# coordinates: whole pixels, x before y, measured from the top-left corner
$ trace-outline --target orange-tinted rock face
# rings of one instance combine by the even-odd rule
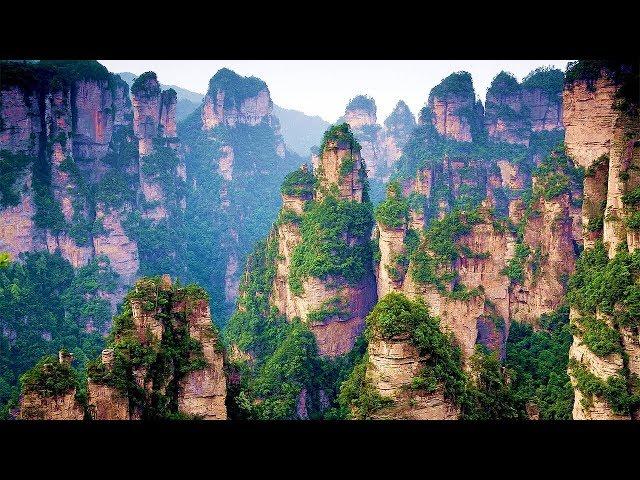
[[[326,146],[320,158],[319,168],[317,170],[320,182],[320,190],[316,193],[319,200],[323,198],[323,190],[330,190],[333,184],[338,187],[340,199],[362,202],[363,194],[363,184],[360,171],[362,167],[361,156],[359,151],[351,149],[348,145],[333,141],[329,141]],[[352,158],[353,167],[345,175],[341,170],[341,166],[344,160]]]
[[[576,82],[563,91],[563,121],[565,128],[565,143],[567,152],[576,163],[586,169],[597,159],[602,155],[608,155],[613,135],[614,123],[617,116],[613,106],[616,87],[613,81],[605,77],[596,81],[593,91],[586,82]]]
[[[180,391],[178,395],[178,408],[183,413],[196,416],[205,420],[226,420],[227,416],[225,403],[226,397],[226,379],[223,366],[224,360],[223,353],[218,347],[218,340],[212,331],[212,320],[207,300],[199,300],[194,306],[187,308],[186,304],[177,307],[185,310],[189,325],[189,336],[201,343],[205,360],[208,364],[205,368],[188,373],[180,382]]]
[[[31,181],[32,175],[28,168],[21,178],[16,182],[24,187],[19,190],[25,190],[29,193],[21,193],[20,203],[16,206],[11,206],[0,210],[0,251],[5,251],[9,253],[12,258],[17,258],[20,253],[37,250],[41,250],[46,248],[46,238],[43,232],[36,228],[33,219],[35,212],[35,207],[31,190]]]
[[[110,209],[107,213],[102,205],[98,203],[96,217],[101,220],[106,234],[94,236],[93,240],[95,255],[106,255],[109,259],[112,267],[122,278],[124,284],[131,284],[139,268],[139,260],[137,243],[129,238],[124,231],[122,223],[126,209],[116,210]]]
[[[524,284],[515,285],[511,294],[511,314],[514,319],[534,324],[541,315],[555,310],[565,301],[566,289],[566,281],[575,268],[575,254],[573,244],[573,227],[568,193],[549,201],[542,199],[534,207],[541,211],[540,215],[528,219],[524,234],[524,241],[539,259],[535,271],[531,262],[526,265]]]
[[[429,106],[432,112],[432,122],[439,134],[457,141],[468,142],[472,142],[471,129],[471,119],[463,112],[473,110],[474,104],[474,99],[461,96],[449,95],[444,98],[432,97],[429,100]]]
[[[613,257],[618,248],[622,243],[627,242],[630,253],[639,246],[636,239],[639,231],[627,227],[624,220],[634,211],[634,207],[623,204],[623,197],[625,193],[634,191],[640,184],[640,176],[637,172],[640,167],[640,146],[638,142],[640,138],[640,123],[636,118],[632,118],[626,115],[620,115],[615,122],[613,136],[611,142],[607,188],[607,195],[603,231],[603,241],[608,248],[609,256]]]
[[[113,112],[115,108],[113,95],[108,86],[106,81],[99,82],[95,81],[81,81],[76,84],[75,104],[76,108],[76,135],[74,139],[74,153],[77,157],[98,159],[104,157],[108,150],[108,145],[111,140],[114,117]]]
[[[398,257],[404,253],[406,249],[404,244],[404,240],[406,235],[406,228],[390,228],[379,224],[377,227],[381,259],[377,271],[377,284],[378,298],[383,298],[387,293],[398,290],[401,288],[405,273],[397,269],[393,270],[391,265],[396,265]]]
[[[620,85],[613,80],[615,76],[603,68],[597,81],[588,82],[579,80],[565,87],[563,94],[563,103],[567,150],[575,162],[588,170],[584,180],[584,198],[582,214],[585,249],[592,249],[597,238],[602,238],[609,257],[613,258],[620,247],[626,242],[630,252],[637,248],[637,242],[624,220],[635,208],[624,204],[623,195],[632,191],[640,185],[640,176],[635,172],[640,166],[640,150],[637,145],[640,138],[640,125],[637,118],[622,110],[614,107],[614,101]],[[618,376],[629,382],[628,373],[636,374],[640,371],[638,334],[636,329],[619,325],[599,310],[595,310],[595,317],[617,331],[620,335],[623,353],[615,352],[599,357],[582,342],[581,318],[594,313],[583,312],[580,305],[572,305],[570,315],[575,337],[568,356],[582,368],[602,381]],[[575,393],[573,419],[624,419],[640,417],[638,410],[632,411],[630,416],[617,414],[605,398],[596,395],[587,399],[580,389],[570,364],[568,371]],[[624,307],[617,305],[616,309]]]
[[[226,145],[221,147],[221,151],[222,155],[219,160],[218,173],[227,181],[231,181],[233,178],[233,174],[234,152],[231,146]]]
[[[458,412],[456,407],[445,399],[442,388],[430,393],[409,388],[413,378],[419,375],[426,362],[427,357],[422,357],[406,336],[399,336],[391,339],[372,339],[368,347],[369,362],[367,366],[366,375],[367,381],[371,383],[382,397],[392,399],[393,405],[377,411],[373,414],[373,419],[449,420],[458,419]]]
[[[47,397],[35,392],[30,392],[23,395],[20,404],[20,413],[18,418],[22,420],[82,420],[84,417],[84,412],[82,407],[75,397],[76,392],[75,388],[64,394],[53,397]]]
[[[89,411],[92,419],[97,420],[130,420],[129,409],[129,400],[120,392],[116,388],[106,385],[95,383],[89,379],[87,388]]]

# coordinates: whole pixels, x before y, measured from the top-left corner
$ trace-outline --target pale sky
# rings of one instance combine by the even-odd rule
[[[483,102],[492,79],[502,70],[508,71],[521,80],[532,70],[541,66],[553,66],[564,71],[569,60],[496,60],[457,60],[453,61],[431,60],[197,60],[98,60],[113,73],[128,71],[138,75],[151,70],[157,73],[159,81],[164,84],[175,85],[196,92],[205,94],[211,77],[222,67],[227,67],[244,76],[257,76],[266,82],[274,102],[282,107],[298,110],[310,115],[318,115],[329,122],[333,122],[341,116],[348,101],[358,94],[367,94],[376,100],[378,122],[382,123],[400,99],[404,100],[416,116],[426,102],[431,89],[452,72],[463,70],[468,71],[472,76],[476,93]]]

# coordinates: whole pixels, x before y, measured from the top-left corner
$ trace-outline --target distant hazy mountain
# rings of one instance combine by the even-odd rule
[[[283,108],[274,104],[273,113],[280,121],[282,133],[287,147],[301,156],[306,157],[310,154],[311,147],[319,145],[323,134],[330,124],[318,116],[311,116],[299,111]],[[204,95],[173,85],[160,84],[162,89],[172,88],[176,91],[178,100],[176,116],[179,123],[201,105]],[[122,72],[117,74],[131,86],[137,76],[130,72]]]
[[[310,116],[302,112],[294,110],[282,108],[274,104],[273,113],[280,120],[282,133],[287,146],[300,155],[304,156],[308,156],[312,147],[320,144],[323,134],[330,124],[318,116]]]
[[[178,122],[185,118],[197,108],[201,103],[204,95],[194,92],[185,89],[174,85],[170,85],[160,84],[162,89],[172,88],[176,91],[178,100],[176,110],[176,118]],[[131,86],[137,76],[130,72],[122,72],[117,74]]]

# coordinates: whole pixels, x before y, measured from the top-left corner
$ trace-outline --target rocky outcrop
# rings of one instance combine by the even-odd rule
[[[206,367],[188,373],[179,382],[178,407],[181,412],[206,420],[225,420],[227,416],[225,401],[226,401],[226,377],[224,371],[224,357],[217,338],[212,329],[212,320],[208,301],[199,299],[194,306],[189,306],[185,303],[174,306],[174,312],[185,312],[189,328],[189,336],[201,344]]]
[[[290,282],[294,252],[304,241],[299,225],[306,213],[305,206],[312,198],[315,202],[334,201],[344,201],[362,203],[366,176],[360,152],[347,125],[342,124],[330,130],[313,176],[304,166],[299,172],[293,172],[285,179],[282,196],[283,206],[279,220],[272,235],[277,235],[278,253],[276,258],[275,273],[270,301],[287,319],[299,318],[307,324],[316,338],[319,354],[327,356],[339,356],[351,350],[357,337],[364,330],[364,319],[375,303],[376,295],[376,282],[372,269],[364,273],[363,277],[357,282],[349,281],[339,275],[325,275],[320,278],[309,276],[301,278],[301,289],[293,289]],[[368,236],[356,237],[343,232],[345,243],[351,246],[369,241]]]
[[[431,121],[440,135],[461,142],[472,142],[472,127],[482,113],[477,108],[471,77],[467,72],[453,73],[432,90],[429,96],[428,105],[430,112],[430,118],[420,118],[420,122]]]
[[[64,394],[52,397],[46,397],[34,392],[24,394],[21,399],[20,412],[18,419],[23,420],[82,420],[84,417],[84,412],[82,407],[76,399],[76,390],[73,389]]]
[[[371,339],[368,348],[368,355],[369,361],[366,372],[366,380],[371,383],[380,396],[393,401],[393,405],[380,409],[373,414],[371,418],[378,419],[442,420],[454,420],[458,418],[459,414],[457,407],[445,399],[442,387],[433,392],[429,392],[409,388],[414,377],[418,376],[425,366],[428,357],[422,356],[418,350],[411,342],[408,335],[400,335],[390,339]]]
[[[637,190],[640,180],[637,170],[640,165],[640,125],[637,114],[637,96],[629,93],[637,83],[637,66],[610,62],[579,62],[569,67],[570,79],[563,92],[563,116],[566,129],[565,141],[568,152],[576,164],[585,168],[584,199],[582,210],[585,250],[593,249],[600,237],[610,260],[625,246],[631,252],[637,248],[636,233],[633,222],[626,220],[638,212],[634,200],[625,201],[625,195]],[[570,315],[573,327],[574,341],[569,353],[570,361],[568,370],[575,393],[573,419],[621,419],[638,417],[638,407],[631,406],[630,415],[623,414],[604,396],[585,393],[579,379],[588,376],[603,384],[614,379],[633,386],[632,375],[638,375],[638,339],[636,327],[617,320],[626,314],[624,305],[616,304],[614,317],[601,313],[599,306],[593,311],[585,311],[585,305],[573,303]],[[620,338],[619,349],[600,356],[593,352],[583,337],[585,333],[581,327],[583,319],[593,316],[602,324],[601,328]],[[634,393],[633,388],[627,387],[629,395]]]
[[[381,175],[386,163],[383,150],[384,134],[382,127],[378,124],[376,115],[377,111],[375,101],[371,98],[364,95],[358,95],[352,99],[346,107],[344,116],[337,123],[346,122],[352,130],[361,147],[360,153],[365,162],[369,178],[375,178]]]
[[[40,363],[27,373],[30,377],[26,380],[20,400],[18,419],[25,420],[82,420],[84,416],[84,410],[76,395],[76,389],[73,385],[71,365],[74,356],[61,350],[57,360],[53,357]]]
[[[364,183],[363,179],[365,174],[363,162],[359,149],[355,148],[351,143],[340,140],[330,140],[326,144],[321,156],[319,165],[316,170],[316,174],[319,180],[319,187],[315,195],[318,200],[323,200],[336,186],[338,190],[338,197],[343,200],[362,202],[363,198]]]
[[[143,399],[138,396],[130,397],[118,387],[124,379],[115,382],[114,375],[122,375],[122,364],[116,368],[117,359],[113,347],[103,350],[98,370],[89,370],[88,395],[89,412],[92,418],[104,420],[126,420],[148,418],[153,395],[170,396],[180,414],[205,420],[215,420],[226,419],[226,377],[224,371],[224,353],[219,345],[217,335],[214,331],[208,301],[197,293],[174,287],[168,275],[164,275],[160,280],[141,280],[137,282],[133,297],[128,299],[131,315],[131,330],[115,331],[115,345],[128,341],[131,335],[145,348],[152,350],[171,366],[166,377],[162,378],[152,372],[155,367],[144,363],[133,367],[132,376],[145,393]],[[162,351],[163,345],[178,341],[182,335],[188,335],[189,342],[197,344],[197,348],[192,347],[186,359],[174,358],[171,351]],[[151,308],[149,304],[155,288],[155,302],[161,297],[163,307]],[[178,363],[186,361],[199,363],[194,367]],[[169,324],[165,317],[170,317]]]
[[[484,122],[489,138],[498,142],[503,142],[528,146],[531,127],[528,114],[525,110],[521,86],[515,78],[504,72],[496,76],[487,92]]]
[[[208,91],[205,97],[201,115],[202,119],[202,128],[208,131],[221,124],[231,127],[241,124],[252,126],[258,125],[266,118],[270,117],[273,106],[268,88],[263,81],[255,77],[241,77],[231,70],[223,68],[211,78]]]
[[[72,62],[3,62],[2,102],[0,108],[0,151],[28,158],[28,163],[18,176],[14,186],[19,198],[15,205],[3,205],[0,211],[0,249],[8,252],[16,259],[21,252],[47,250],[52,253],[58,252],[76,268],[84,266],[93,258],[104,253],[119,264],[113,269],[124,275],[119,281],[120,295],[138,270],[136,242],[128,239],[121,228],[111,236],[107,224],[103,230],[102,219],[111,215],[105,205],[94,205],[89,191],[115,169],[111,162],[118,151],[126,148],[133,115],[127,84],[96,62]],[[133,162],[127,169],[138,169]],[[126,245],[124,253],[118,247],[122,244]],[[131,209],[131,203],[126,203],[125,208]]]
[[[526,221],[523,241],[531,251],[532,260],[526,263],[523,282],[513,285],[510,294],[510,310],[512,318],[535,325],[541,315],[555,311],[565,300],[567,280],[574,270],[576,257],[573,242],[570,194],[564,194],[551,200],[541,199],[532,207],[537,213]]]

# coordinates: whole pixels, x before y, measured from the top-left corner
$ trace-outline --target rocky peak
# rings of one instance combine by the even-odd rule
[[[439,134],[457,141],[472,142],[472,127],[476,121],[477,114],[475,102],[475,96],[471,76],[468,72],[457,72],[448,76],[438,85],[431,90],[428,102],[430,118],[421,117],[422,122],[430,120],[436,128]]]
[[[577,270],[569,296],[573,343],[570,350],[568,371],[575,394],[573,419],[619,419],[640,418],[636,389],[630,386],[640,371],[640,341],[637,325],[626,320],[637,307],[633,287],[638,281],[637,269],[627,267],[638,252],[639,204],[640,168],[640,123],[638,119],[638,62],[581,61],[568,65],[563,94],[563,111],[566,147],[574,162],[585,169],[582,214],[585,248],[577,264]],[[594,285],[599,285],[602,281],[615,286],[615,291],[606,288],[606,294],[598,293]],[[628,268],[626,276],[614,273]]]
[[[196,285],[181,286],[173,283],[167,274],[161,277],[141,278],[127,295],[121,313],[113,324],[109,347],[104,349],[99,358],[87,365],[87,400],[75,396],[79,378],[71,366],[73,356],[61,350],[58,361],[53,357],[46,357],[26,374],[19,418],[30,419],[82,419],[86,415],[95,420],[121,420],[182,417],[210,420],[226,419],[226,376],[224,372],[224,355],[213,327],[207,293]]]
[[[541,67],[531,72],[526,76],[522,82],[522,98],[524,106],[528,109],[529,113],[532,132],[544,131],[561,130],[564,128],[562,120],[562,93],[564,77],[564,73],[557,69]]]
[[[487,92],[485,108],[485,118],[484,122],[489,136],[492,140],[518,144],[528,145],[530,132],[528,113],[524,108],[522,96],[522,89],[516,78],[512,75],[503,71],[496,76]]]
[[[362,203],[366,172],[360,152],[361,148],[346,122],[332,127],[325,132],[316,174],[319,180],[318,190],[316,192],[316,198],[321,199],[331,193],[336,194],[341,200],[354,200]]]
[[[365,95],[356,95],[347,105],[343,121],[349,124],[351,128],[355,130],[367,125],[373,125],[377,124],[376,113],[377,108],[374,99]]]
[[[416,121],[414,116],[405,102],[400,100],[391,113],[384,122],[385,127],[388,135],[391,135],[397,138],[406,140],[416,125]]]
[[[139,140],[139,148],[141,156],[150,154],[153,150],[153,139],[159,137],[176,138],[176,114],[177,96],[175,90],[171,89],[162,92],[155,72],[146,72],[136,78],[131,88],[133,108],[133,121],[134,133]]]
[[[209,131],[216,126],[222,124],[233,128],[237,123],[254,126],[259,124],[267,117],[270,121],[273,106],[269,90],[265,82],[255,77],[243,77],[226,68],[222,68],[210,79],[208,91],[205,97],[202,110],[202,128]]]

